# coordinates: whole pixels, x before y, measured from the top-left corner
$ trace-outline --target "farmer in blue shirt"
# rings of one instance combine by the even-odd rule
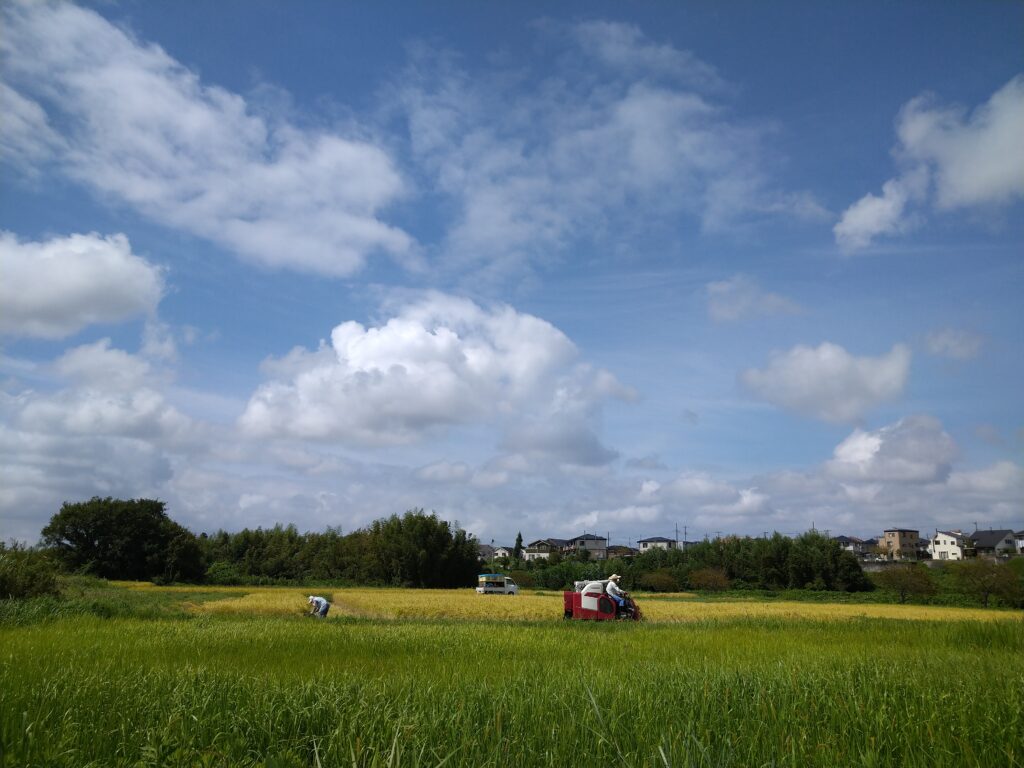
[[[325,598],[318,596],[308,596],[308,602],[312,607],[310,611],[310,615],[314,615],[320,618],[325,618],[329,610],[330,604]]]

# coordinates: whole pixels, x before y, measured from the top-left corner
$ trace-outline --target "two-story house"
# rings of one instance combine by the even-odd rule
[[[963,560],[966,556],[966,552],[972,548],[971,542],[968,536],[958,529],[951,531],[937,531],[935,535],[930,538],[928,548],[933,560]]]
[[[676,540],[658,536],[639,540],[638,545],[640,553],[644,553],[653,549],[664,549],[666,550],[679,548]]]
[[[533,541],[528,544],[524,550],[523,555],[524,559],[529,561],[536,560],[548,560],[553,552],[562,552],[570,542],[566,539],[550,538],[545,538]]]

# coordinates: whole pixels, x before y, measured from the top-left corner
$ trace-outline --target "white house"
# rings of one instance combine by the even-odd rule
[[[511,558],[513,554],[514,548],[512,547],[499,546],[495,547],[493,555],[496,558]]]
[[[675,549],[679,546],[676,540],[658,536],[639,540],[638,544],[640,552],[643,553],[655,549],[665,549],[663,550]]]
[[[1015,541],[1017,552],[1024,555],[1024,529],[1015,533]]]
[[[965,550],[970,548],[969,537],[958,530],[951,531],[937,531],[935,535],[930,538],[927,549],[933,560],[962,560],[965,556]]]

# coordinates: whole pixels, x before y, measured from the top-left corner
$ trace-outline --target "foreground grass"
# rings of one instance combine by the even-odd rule
[[[296,590],[258,590],[279,608],[262,615],[206,612],[191,619],[76,616],[0,629],[0,766],[364,766],[405,765],[528,766],[614,765],[637,766],[1012,766],[1024,763],[1024,624],[1020,621],[898,621],[882,619],[698,618],[682,624],[585,624],[576,622],[358,618],[344,615],[326,622],[300,618],[302,593]],[[247,599],[243,591],[191,605],[190,610],[208,610]],[[439,596],[415,592],[424,604]]]

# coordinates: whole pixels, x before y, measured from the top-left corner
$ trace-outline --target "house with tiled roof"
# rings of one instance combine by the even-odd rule
[[[523,551],[523,558],[528,561],[537,560],[547,560],[555,552],[561,552],[569,545],[569,540],[557,538],[544,538],[530,542]]]
[[[1006,529],[994,530],[990,529],[986,531],[982,530],[975,531],[971,536],[977,555],[1004,555],[1015,554],[1017,550],[1015,536],[1012,530]]]
[[[866,541],[857,537],[841,535],[832,538],[838,542],[841,548],[846,551],[850,552],[859,557],[863,556],[869,552],[871,548],[877,542]]]
[[[607,548],[607,555],[609,559],[616,558],[632,557],[637,555],[640,552],[635,548],[625,545],[609,545]]]

